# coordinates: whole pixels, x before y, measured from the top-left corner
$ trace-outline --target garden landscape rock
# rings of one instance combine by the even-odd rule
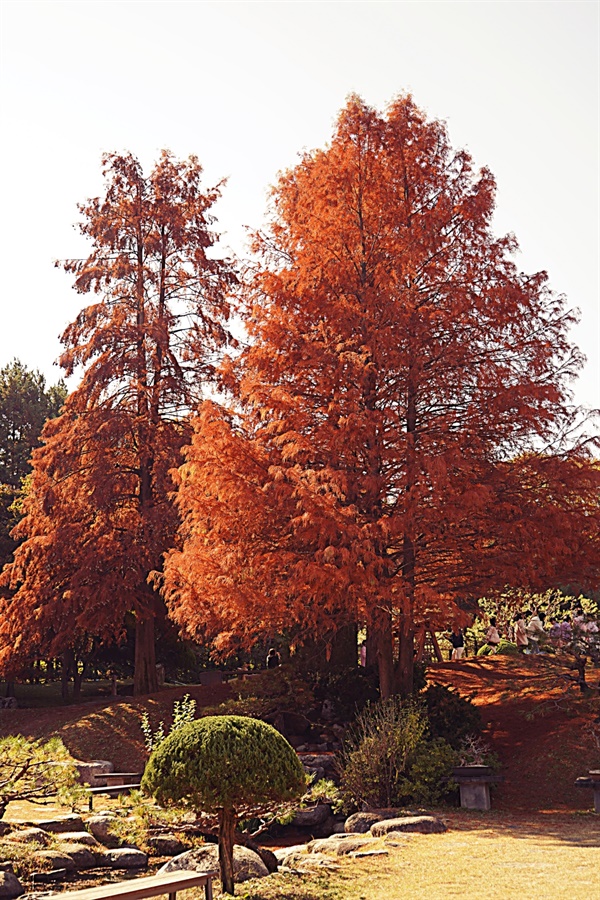
[[[43,846],[47,846],[51,839],[48,833],[42,829],[33,826],[23,829],[14,831],[9,835],[9,840],[21,843],[37,843]]]
[[[118,839],[110,833],[110,826],[116,821],[116,817],[112,814],[98,814],[89,818],[86,823],[87,829],[96,840],[105,845],[114,845],[118,843]]]
[[[94,868],[98,865],[96,855],[85,845],[76,843],[65,846],[59,846],[58,850],[67,854],[73,861],[77,870],[82,870]]]
[[[146,854],[140,850],[135,848],[117,848],[106,851],[106,859],[113,868],[125,868],[127,869],[140,868],[147,866],[148,859]]]
[[[370,829],[371,834],[375,837],[381,837],[390,832],[416,832],[424,834],[442,833],[447,830],[445,825],[442,820],[434,816],[412,816],[386,820],[378,822],[372,825]]]
[[[87,846],[99,846],[98,842],[94,836],[87,831],[83,831],[79,832],[67,832],[59,834],[61,842],[70,842]]]
[[[79,773],[81,784],[87,784],[91,787],[98,786],[106,786],[106,780],[101,776],[114,772],[114,764],[109,761],[98,760],[89,762],[76,761],[75,766]]]
[[[372,825],[384,820],[395,818],[402,814],[400,809],[383,809],[369,810],[355,813],[346,819],[344,827],[346,833],[364,833],[368,832]]]
[[[54,819],[38,822],[37,827],[51,833],[82,832],[86,830],[81,816],[74,814],[70,814],[63,816],[58,816]]]
[[[24,894],[25,890],[18,879],[13,873],[2,871],[0,874],[0,897],[7,900],[18,897]]]
[[[373,841],[372,835],[350,834],[345,833],[333,835],[329,838],[312,841],[307,847],[310,852],[317,853],[328,853],[340,856],[349,855]]]
[[[161,867],[159,873],[183,870],[196,871],[202,871],[213,868],[219,868],[218,851],[217,844],[207,844],[178,855]],[[233,861],[234,879],[237,884],[250,879],[266,877],[269,873],[267,868],[257,853],[247,848],[236,844],[233,849]]]
[[[173,857],[183,853],[189,848],[186,844],[174,835],[169,833],[151,836],[147,841],[148,845],[153,851],[156,856],[169,856]]]
[[[67,872],[72,872],[76,870],[75,861],[68,853],[56,850],[43,850],[36,853],[34,858],[40,866],[52,869],[66,869]]]
[[[293,827],[309,828],[323,824],[328,820],[332,818],[332,811],[330,804],[320,804],[310,808],[295,810],[291,823]]]

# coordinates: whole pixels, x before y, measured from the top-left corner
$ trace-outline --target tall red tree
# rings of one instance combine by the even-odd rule
[[[56,653],[91,635],[118,640],[127,611],[136,614],[135,693],[157,689],[154,649],[154,622],[160,600],[147,582],[149,572],[160,567],[162,554],[173,542],[177,521],[167,495],[172,487],[167,472],[179,462],[179,449],[189,438],[188,415],[213,377],[217,352],[228,342],[229,290],[235,279],[229,264],[209,253],[214,244],[210,208],[219,195],[219,187],[206,191],[201,188],[201,168],[195,156],[179,163],[166,150],[147,178],[134,156],[110,154],[103,159],[107,193],[81,206],[83,232],[93,243],[88,259],[67,261],[64,268],[74,275],[77,292],[98,294],[98,301],[84,308],[62,337],[65,350],[60,362],[69,376],[82,367],[81,385],[67,399],[63,415],[46,426],[43,447],[35,452],[32,484],[18,534],[25,539],[4,577],[16,591],[3,611],[1,657],[6,665],[22,647]]]
[[[578,506],[578,479],[599,484],[585,448],[572,449],[558,466],[566,447],[560,436],[573,420],[568,387],[582,360],[566,334],[575,317],[548,288],[546,274],[524,275],[514,266],[515,239],[492,233],[495,183],[488,169],[475,173],[469,154],[451,149],[444,124],[428,120],[409,97],[402,97],[382,116],[354,97],[343,111],[329,148],[306,154],[274,187],[271,225],[255,244],[262,257],[248,292],[246,314],[253,345],[224,374],[238,402],[231,413],[207,403],[198,419],[187,463],[180,472],[183,549],[170,552],[162,588],[175,618],[188,629],[218,635],[217,646],[296,622],[305,635],[350,620],[365,622],[375,636],[382,694],[411,690],[415,625],[424,620],[445,618],[486,589],[552,577],[554,548],[544,508],[561,490],[560,478],[569,475],[562,495],[570,523],[585,522],[598,561],[597,520],[588,493]],[[583,548],[569,539],[560,553],[573,564]],[[535,542],[537,565],[533,572],[531,552]]]

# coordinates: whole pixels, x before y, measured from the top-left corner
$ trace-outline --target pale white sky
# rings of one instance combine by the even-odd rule
[[[489,165],[498,181],[497,232],[514,231],[522,248],[517,263],[526,271],[547,269],[552,286],[582,311],[582,322],[572,335],[589,359],[575,390],[578,403],[600,406],[599,211],[598,139],[599,135],[598,46],[599,3],[595,0],[471,2],[436,0],[413,2],[255,2],[180,0],[72,0],[0,0],[2,91],[1,193],[2,315],[0,321],[0,367],[16,356],[55,383],[61,372],[53,363],[60,351],[58,336],[86,301],[71,289],[69,276],[53,267],[53,259],[87,255],[87,244],[72,227],[77,218],[76,203],[101,192],[100,156],[103,151],[130,150],[148,167],[165,146],[181,158],[195,152],[206,169],[206,185],[228,176],[224,197],[216,211],[228,245],[243,254],[245,226],[260,226],[268,189],[278,171],[294,164],[300,150],[324,145],[348,93],[355,92],[380,109],[398,93],[409,91],[429,116],[446,120],[454,147],[467,147],[478,165]]]

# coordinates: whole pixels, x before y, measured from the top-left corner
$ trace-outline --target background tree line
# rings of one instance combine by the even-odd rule
[[[258,637],[286,632],[297,644],[359,626],[367,628],[383,695],[411,692],[416,630],[468,619],[479,596],[512,587],[539,591],[566,582],[598,590],[600,470],[568,386],[583,362],[567,333],[576,316],[548,287],[546,273],[522,274],[513,263],[516,241],[492,234],[495,182],[489,170],[475,171],[468,153],[451,148],[444,124],[428,120],[409,97],[401,97],[381,115],[354,96],[341,113],[329,147],[308,153],[274,185],[268,226],[254,240],[252,263],[243,268],[220,256],[210,210],[221,188],[203,190],[198,160],[177,161],[165,151],[148,177],[132,155],[104,157],[106,194],[81,206],[83,232],[92,243],[90,257],[64,263],[79,292],[94,297],[63,335],[62,367],[82,380],[44,430],[14,539],[21,541],[3,575],[5,597],[0,624],[0,664],[6,673],[37,654],[84,653],[91,642],[120,642],[129,616],[135,623],[135,691],[156,690],[154,627],[167,612],[185,635],[209,644],[220,657],[254,645]],[[229,327],[235,311],[248,339],[240,347]]]

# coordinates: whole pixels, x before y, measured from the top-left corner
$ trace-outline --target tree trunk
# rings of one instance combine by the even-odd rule
[[[73,698],[76,703],[81,698],[81,691],[85,668],[85,663],[82,664],[81,673],[79,670],[79,661],[75,659],[74,662],[73,679],[74,681]]]
[[[222,887],[223,892],[232,895],[234,894],[234,881],[233,858],[234,835],[237,818],[235,811],[231,809],[221,809],[219,812],[219,830],[218,837],[219,859]]]
[[[403,614],[400,620],[400,631],[399,635],[400,639],[399,658],[397,670],[396,685],[397,692],[403,697],[408,697],[412,695],[414,684],[414,626],[412,615]]]
[[[351,623],[342,626],[334,632],[329,643],[330,649],[330,654],[328,662],[328,667],[333,668],[344,668],[357,667],[358,663],[358,627],[356,623]]]
[[[61,663],[61,696],[64,703],[68,702],[69,696],[69,680],[73,664],[73,651],[69,649],[62,654]]]
[[[134,676],[134,695],[137,696],[156,692],[158,688],[158,682],[156,666],[154,631],[154,617],[151,612],[137,613],[136,620]]]
[[[379,677],[379,683],[381,699],[386,700],[390,698],[394,692],[394,671],[393,648],[393,639],[390,613],[381,610],[373,626],[374,638],[377,648],[377,661]]]

